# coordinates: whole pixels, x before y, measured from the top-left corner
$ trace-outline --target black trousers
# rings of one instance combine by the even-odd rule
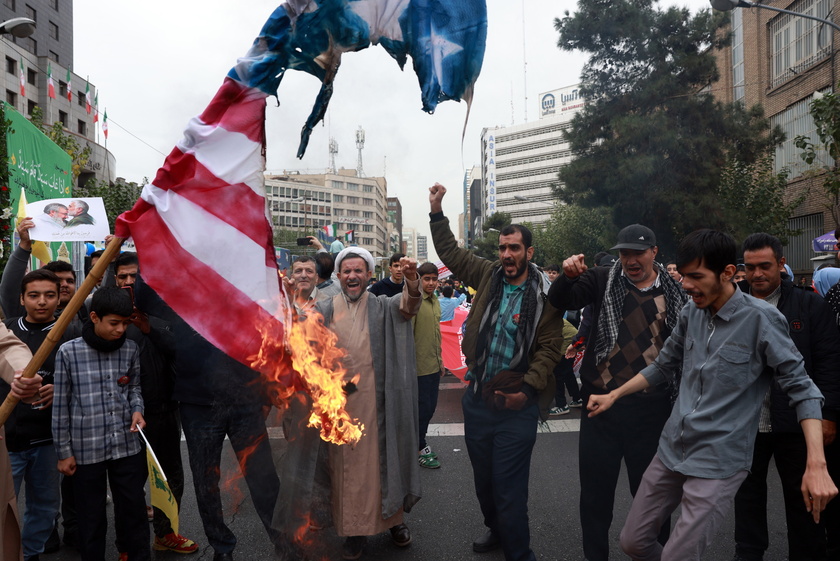
[[[148,561],[150,557],[150,534],[147,516],[144,486],[148,475],[145,450],[129,457],[86,465],[78,465],[75,474],[69,478],[73,483],[77,513],[84,513],[77,518],[79,545],[82,561],[104,561],[107,529],[106,494],[109,485],[113,497],[116,534],[130,561]]]
[[[208,406],[180,403],[181,420],[187,444],[199,512],[208,541],[216,553],[232,553],[236,544],[236,537],[224,521],[219,483],[222,446],[227,435],[236,455],[244,478],[248,486],[254,507],[272,542],[277,543],[279,534],[271,525],[279,490],[279,481],[274,465],[260,404],[216,404]]]
[[[530,547],[530,534],[528,520],[528,485],[531,457],[536,438],[537,423],[539,414],[537,405],[531,405],[519,411],[492,411],[486,407],[480,395],[474,395],[472,383],[467,389],[462,399],[466,444],[473,470],[476,493],[486,526],[499,536],[506,561],[535,561],[535,556]]]
[[[565,395],[565,391],[567,391],[572,402],[581,399],[581,392],[573,369],[574,363],[574,359],[563,358],[554,368],[554,374],[556,381],[555,403],[556,407],[564,407],[567,403]]]
[[[426,445],[426,436],[430,422],[435,412],[438,400],[440,380],[440,373],[436,373],[417,377],[418,389],[419,434],[419,450],[425,449]]]
[[[780,479],[784,497],[788,544],[788,560],[793,561],[824,561],[826,557],[827,538],[826,533],[826,520],[822,516],[820,525],[815,523],[811,514],[806,511],[800,487],[807,460],[807,449],[803,433],[758,433],[756,440],[751,470],[735,497],[735,531],[736,551],[743,559],[760,561],[769,545],[767,518],[767,477],[770,460],[774,459]]]
[[[580,510],[584,556],[588,561],[608,561],[610,548],[609,532],[612,521],[616,487],[623,458],[626,467],[631,494],[635,496],[643,475],[655,454],[663,427],[670,414],[671,404],[666,396],[646,396],[630,395],[615,403],[611,409],[593,418],[582,414],[579,441]],[[664,523],[658,539],[663,545],[670,534],[670,518]]]

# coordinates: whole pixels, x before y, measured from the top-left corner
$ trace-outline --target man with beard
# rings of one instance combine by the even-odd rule
[[[372,255],[362,247],[348,247],[338,254],[336,261],[342,292],[315,305],[325,322],[338,336],[337,345],[348,352],[342,361],[347,371],[347,381],[359,374],[356,390],[348,395],[346,409],[349,415],[364,425],[365,433],[356,445],[328,445],[332,487],[332,516],[338,535],[346,537],[343,552],[343,559],[359,559],[368,536],[389,530],[395,545],[405,547],[411,543],[411,534],[402,517],[420,498],[419,464],[417,460],[418,440],[418,403],[415,360],[405,360],[414,356],[414,342],[411,318],[418,312],[421,302],[416,260],[403,257],[397,262],[406,279],[401,294],[391,297],[373,295],[365,289],[375,265]]]
[[[488,531],[473,543],[473,550],[481,554],[502,547],[507,561],[535,561],[531,548],[527,509],[529,470],[541,409],[544,413],[554,395],[553,369],[562,357],[564,347],[562,313],[547,303],[548,281],[530,261],[534,251],[529,230],[522,225],[510,225],[501,230],[499,238],[499,260],[490,262],[459,246],[442,211],[442,201],[447,188],[437,183],[430,190],[430,227],[436,252],[445,265],[466,284],[477,289],[467,321],[462,347],[469,370],[466,376],[470,383],[462,399],[465,439],[473,470],[476,493]]]
[[[679,314],[678,322],[656,359],[630,380],[606,394],[592,394],[587,407],[592,418],[597,418],[631,395],[669,379],[679,384],[679,395],[659,441],[657,452],[643,476],[621,534],[621,548],[635,561],[699,561],[726,516],[733,499],[750,466],[762,400],[772,384],[778,385],[794,408],[804,435],[808,459],[801,476],[800,498],[816,523],[820,521],[820,513],[838,492],[826,469],[821,419],[822,395],[806,372],[805,362],[788,334],[788,323],[776,307],[740,292],[731,281],[735,272],[736,244],[729,234],[707,229],[695,231],[684,238],[677,251],[677,268],[683,276],[683,287],[692,300]],[[656,539],[661,527],[678,505],[682,512],[664,549]]]
[[[617,244],[611,249],[620,251],[619,261],[612,266],[587,269],[582,254],[570,257],[563,262],[563,273],[552,285],[548,299],[559,309],[580,309],[592,303],[591,328],[580,370],[584,403],[593,395],[600,395],[620,387],[655,359],[678,320],[680,311],[687,299],[681,287],[655,259],[658,250],[654,233],[645,226],[634,224],[620,231]],[[582,417],[579,437],[580,509],[584,556],[588,561],[606,561],[609,557],[609,536],[616,486],[623,457],[626,466],[631,494],[635,494],[644,471],[655,454],[659,436],[671,410],[670,393],[665,383],[624,399],[606,414],[595,417]],[[669,526],[666,522],[659,537],[662,544],[667,540]]]
[[[96,223],[93,218],[89,213],[89,207],[88,203],[82,200],[72,200],[67,208],[69,220],[66,224],[66,227],[73,227],[79,225],[92,225]]]

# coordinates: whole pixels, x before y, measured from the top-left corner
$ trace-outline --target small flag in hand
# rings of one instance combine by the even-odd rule
[[[157,508],[163,512],[169,519],[173,532],[177,535],[179,524],[178,504],[167,482],[157,464],[154,460],[151,452],[151,448],[147,446],[146,450],[149,478],[149,483],[152,506]]]

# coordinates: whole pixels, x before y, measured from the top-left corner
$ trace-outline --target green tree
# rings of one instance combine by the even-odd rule
[[[31,123],[39,128],[71,157],[72,163],[72,173],[74,184],[89,161],[92,153],[90,145],[82,146],[74,136],[65,132],[63,125],[58,121],[54,122],[51,126],[46,125],[43,120],[43,111],[40,106],[35,106],[32,111],[29,119]]]
[[[145,177],[140,184],[133,182],[118,182],[112,185],[107,182],[94,179],[88,180],[84,186],[74,188],[74,197],[102,197],[109,223],[111,232],[113,232],[116,218],[121,214],[131,209],[140,196],[143,186],[149,181]]]
[[[594,266],[592,260],[595,254],[601,251],[606,251],[615,244],[617,230],[612,221],[611,209],[603,207],[587,208],[575,205],[567,205],[557,204],[553,210],[550,219],[543,225],[533,230],[535,251],[534,262],[540,265],[560,264],[569,256],[581,253],[585,255],[588,265]]]
[[[779,238],[783,244],[787,244],[788,238],[801,232],[788,229],[789,218],[806,197],[806,193],[786,203],[785,198],[789,173],[787,169],[779,173],[775,172],[773,157],[770,153],[752,163],[746,163],[734,160],[722,170],[718,194],[723,204],[723,208],[729,213],[726,230],[737,240],[741,241],[754,232],[766,232]]]
[[[656,232],[661,251],[672,255],[679,238],[698,227],[725,227],[728,214],[722,208],[717,189],[723,168],[732,158],[750,164],[781,140],[780,131],[772,131],[760,107],[744,108],[740,103],[722,104],[702,89],[713,85],[719,78],[713,51],[729,41],[721,30],[727,16],[703,10],[694,15],[684,8],[657,9],[653,0],[579,0],[577,12],[555,20],[560,49],[586,51],[591,57],[581,76],[581,93],[588,103],[575,117],[566,135],[576,158],[561,170],[556,193],[563,202],[588,208],[607,207],[612,210],[612,221],[620,227],[639,221]]]
[[[484,221],[482,229],[484,234],[479,238],[476,238],[473,245],[473,250],[476,255],[491,260],[497,260],[499,255],[498,244],[499,232],[506,226],[512,224],[512,218],[509,212],[495,212]]]
[[[834,92],[820,95],[815,94],[810,106],[810,111],[815,123],[818,142],[813,142],[810,138],[803,135],[797,136],[794,140],[795,146],[803,151],[801,158],[809,165],[817,164],[817,167],[808,173],[812,175],[823,175],[822,188],[825,198],[825,207],[830,212],[835,224],[840,226],[840,168],[838,164],[840,160],[840,98]]]
[[[11,245],[12,235],[12,217],[16,210],[11,208],[9,183],[8,162],[7,133],[12,132],[11,121],[6,119],[4,105],[0,103],[0,226],[0,261],[0,271],[4,268],[12,249]]]

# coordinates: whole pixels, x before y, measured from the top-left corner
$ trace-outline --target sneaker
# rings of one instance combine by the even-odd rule
[[[570,402],[568,405],[571,408],[582,408],[583,406],[583,401],[582,399],[578,399]]]
[[[441,464],[436,458],[429,455],[424,455],[420,454],[418,458],[419,466],[430,469],[435,469],[440,468]]]
[[[570,409],[568,405],[561,407],[554,407],[549,410],[549,414],[552,416],[566,415],[570,413]]]
[[[160,551],[169,550],[177,553],[188,554],[196,552],[198,549],[198,545],[193,541],[179,534],[173,532],[163,537],[159,537],[155,536],[153,544],[153,549]]]
[[[424,449],[420,450],[419,454],[421,455],[425,455],[430,456],[436,459],[438,458],[437,454],[433,451],[431,450],[430,446],[427,445]]]

